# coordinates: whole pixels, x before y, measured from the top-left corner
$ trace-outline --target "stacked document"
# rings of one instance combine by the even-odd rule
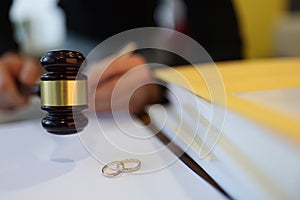
[[[166,95],[170,102],[164,106],[158,105],[152,105],[148,110],[152,123],[173,142],[189,155],[231,196],[235,199],[297,199],[300,195],[299,185],[300,181],[300,80],[300,59],[291,58],[287,59],[265,59],[223,62],[184,66],[156,70],[155,75],[168,89]]]

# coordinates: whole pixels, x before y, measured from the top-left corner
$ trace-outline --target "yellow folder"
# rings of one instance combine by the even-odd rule
[[[170,83],[174,83],[187,89],[202,98],[210,102],[220,104],[250,119],[269,127],[270,129],[274,129],[276,133],[280,133],[282,137],[287,138],[299,145],[300,143],[300,119],[292,115],[269,107],[264,104],[258,103],[241,97],[237,94],[256,92],[272,91],[290,89],[300,89],[300,58],[270,58],[268,59],[256,59],[236,61],[231,61],[193,65],[181,66],[173,68],[159,69],[154,72],[156,77],[162,80]],[[300,113],[300,107],[294,106],[296,112]]]

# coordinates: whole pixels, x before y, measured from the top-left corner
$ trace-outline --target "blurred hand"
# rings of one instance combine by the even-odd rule
[[[158,103],[161,98],[160,86],[157,85],[147,65],[145,60],[141,55],[128,53],[124,55],[115,57],[111,57],[93,64],[91,69],[88,73],[89,87],[89,93],[90,105],[95,105],[95,111],[98,112],[126,111],[126,110],[133,114],[140,114],[148,104]]]
[[[41,68],[39,62],[22,56],[16,53],[9,52],[5,54],[0,57],[0,109],[12,109],[28,104],[28,97],[21,94],[18,89],[18,86],[21,85],[24,87],[30,87],[35,85],[41,73]]]

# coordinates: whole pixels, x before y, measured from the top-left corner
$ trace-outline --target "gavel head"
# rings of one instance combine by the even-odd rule
[[[63,50],[59,50],[57,51],[51,51],[47,52],[41,57],[40,62],[47,72],[41,76],[40,90],[41,102],[41,109],[48,112],[41,122],[43,127],[50,133],[64,135],[77,133],[83,130],[88,123],[88,118],[81,112],[87,108],[87,76],[81,73],[81,67],[86,66],[86,58],[80,53],[75,51]]]

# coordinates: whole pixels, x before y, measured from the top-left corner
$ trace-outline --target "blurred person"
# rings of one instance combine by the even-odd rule
[[[95,45],[108,38],[123,31],[143,27],[156,27],[158,25],[154,18],[159,1],[154,0],[148,1],[133,0],[128,2],[115,0],[107,1],[85,0],[61,0],[59,5],[63,8],[66,14],[68,33],[76,38],[83,38]],[[214,61],[238,59],[242,59],[242,42],[239,34],[238,23],[233,6],[230,0],[218,0],[204,1],[184,0],[187,10],[186,21],[183,23],[184,27],[181,31],[194,39],[205,48]],[[0,20],[2,27],[0,34],[1,47],[0,48],[0,108],[11,109],[26,105],[29,97],[21,95],[18,91],[18,85],[22,84],[27,86],[31,86],[35,84],[39,77],[41,70],[39,63],[30,58],[22,55],[18,50],[18,45],[14,40],[12,27],[8,15],[12,1],[9,0],[0,2]],[[131,69],[149,62],[156,62],[155,57],[148,56],[142,52],[138,53],[134,53],[129,56],[121,57],[116,60],[108,67],[107,72],[102,75],[97,86],[95,98],[96,105],[95,106],[97,112],[111,112],[111,99],[113,90],[115,85],[120,78]],[[146,104],[158,103],[162,101],[162,89],[153,83],[139,88],[133,95],[130,102],[129,111],[134,114],[142,112]],[[144,66],[133,75],[128,83],[128,87],[123,87],[125,95],[127,89],[137,84],[141,84],[141,80],[153,80],[150,69]],[[164,64],[172,66],[183,64],[185,62],[175,57]],[[120,109],[127,109],[127,105],[120,105]],[[77,50],[81,52],[80,47],[70,50]]]

